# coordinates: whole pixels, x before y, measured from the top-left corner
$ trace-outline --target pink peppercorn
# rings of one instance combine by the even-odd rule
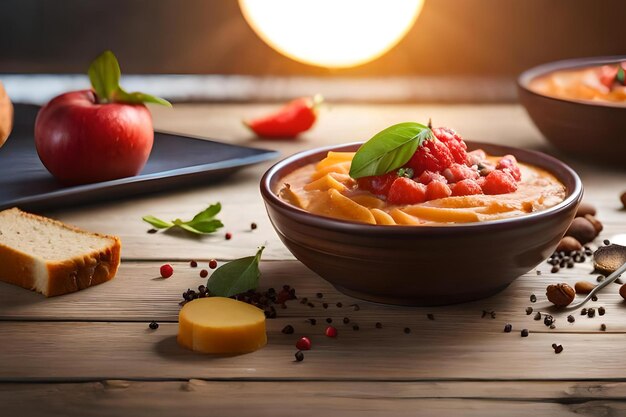
[[[215,259],[211,259],[209,262],[209,266],[212,270],[213,269],[217,268],[218,263],[217,262]]]
[[[161,277],[166,278],[168,278],[172,276],[174,271],[172,266],[169,264],[165,264],[160,267],[160,273]]]
[[[200,272],[200,277],[202,278],[206,278],[208,275],[208,271],[204,269],[203,268]]]
[[[310,350],[311,348],[311,342],[309,338],[307,337],[302,337],[297,341],[296,346],[296,348],[300,350]]]
[[[337,336],[337,332],[338,333],[336,328],[332,326],[328,326],[325,331],[326,336],[329,337],[333,338]]]
[[[226,240],[230,240],[232,238],[232,234],[229,232],[225,234],[225,238]]]

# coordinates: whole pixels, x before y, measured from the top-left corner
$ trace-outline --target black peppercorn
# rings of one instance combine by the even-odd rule
[[[601,317],[602,316],[604,315],[606,311],[604,307],[602,307],[602,306],[598,308],[598,313]]]
[[[284,334],[293,334],[294,332],[294,327],[291,325],[286,325],[282,330],[281,332]]]
[[[527,329],[522,329],[521,333],[521,337],[528,337],[529,333],[529,330]]]
[[[571,323],[575,322],[575,319],[573,315],[568,315],[567,319],[569,323]]]
[[[375,324],[375,326],[377,329],[381,329],[382,327],[382,323],[378,322]]]
[[[304,357],[304,355],[302,351],[297,351],[295,354],[295,359],[298,363],[299,362],[303,361]]]
[[[527,315],[528,315],[532,314],[533,310],[533,308],[531,307],[527,307],[526,310],[525,309]]]
[[[327,309],[329,307],[328,303],[323,303],[322,305],[324,309]]]
[[[535,303],[537,300],[537,298],[535,294],[531,294],[530,297],[530,302]]]
[[[541,320],[541,313],[539,312],[537,312],[534,317],[534,320]]]
[[[343,321],[344,324],[348,324],[350,321],[351,320],[347,317],[345,317],[344,316]]]
[[[407,327],[404,328],[404,333],[407,334],[411,333],[411,329]]]
[[[607,327],[605,324],[601,324],[600,329],[602,331],[606,331]]]
[[[257,224],[253,222],[250,226],[251,230],[253,230],[257,229]]]
[[[354,324],[353,326],[353,330],[356,331],[358,331],[360,329],[358,325],[359,324]]]
[[[316,294],[317,299],[318,298],[323,298],[323,293],[319,292]]]
[[[311,325],[316,325],[316,320],[315,318],[311,318],[307,320]]]
[[[510,324],[506,324],[504,327],[504,332],[506,333],[510,333],[512,330],[512,325]]]
[[[153,330],[154,330],[158,329],[159,325],[156,321],[152,321],[151,323],[150,321],[149,328]]]
[[[428,319],[431,320],[435,320],[434,314],[430,313],[428,313],[427,316]]]
[[[332,318],[326,318],[326,321],[328,324],[332,323],[333,319],[332,321]]]

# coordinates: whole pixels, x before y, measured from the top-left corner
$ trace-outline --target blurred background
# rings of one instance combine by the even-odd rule
[[[198,74],[191,78],[171,77],[169,86],[157,86],[157,93],[181,101],[208,101],[277,100],[318,91],[335,100],[404,101],[515,101],[515,77],[523,70],[544,62],[571,57],[624,54],[626,47],[623,22],[626,11],[626,0],[426,0],[417,21],[398,45],[377,60],[352,68],[331,69],[299,63],[277,52],[260,39],[246,22],[236,0],[63,0],[1,0],[0,5],[0,73],[10,93],[14,80],[6,75],[31,73],[60,74],[83,74],[91,60],[104,49],[112,49],[118,57],[124,74]],[[141,82],[129,78],[131,83],[149,83],[151,78],[143,78]],[[67,77],[66,82],[83,82]],[[364,82],[368,83],[367,93],[363,92]]]

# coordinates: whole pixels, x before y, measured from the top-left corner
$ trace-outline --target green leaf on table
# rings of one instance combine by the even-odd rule
[[[98,99],[98,103],[110,103],[115,102],[135,104],[142,103],[154,103],[171,107],[172,105],[167,100],[151,95],[139,92],[127,93],[119,84],[121,77],[121,71],[119,63],[112,51],[106,50],[91,63],[88,71],[89,79]]]
[[[153,226],[159,229],[168,228],[174,226],[174,224],[173,223],[162,220],[150,215],[142,217],[144,218],[142,219],[147,222]]]
[[[259,264],[264,247],[263,245],[257,252],[256,255],[242,258],[231,261],[221,266],[213,272],[207,283],[207,288],[212,296],[230,297],[254,289],[258,287],[260,275]]]
[[[412,121],[391,126],[378,133],[359,148],[352,161],[349,174],[354,179],[385,174],[401,167],[408,162],[418,148],[425,141],[432,137],[432,131],[426,126]]]
[[[223,227],[223,223],[219,219],[215,219],[215,217],[221,210],[221,205],[219,202],[212,205],[195,215],[193,219],[188,221],[184,221],[178,218],[169,222],[162,220],[150,215],[143,217],[143,220],[149,223],[159,229],[164,229],[174,227],[178,227],[193,234],[207,234],[212,233]]]

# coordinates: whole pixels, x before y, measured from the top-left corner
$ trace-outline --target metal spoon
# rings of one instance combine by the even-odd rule
[[[593,298],[593,296],[605,287],[616,281],[626,270],[626,262],[625,262],[592,290],[584,299],[576,303],[563,307],[548,306],[543,308],[553,307],[559,311],[567,311],[577,309],[585,305],[589,301]],[[548,313],[539,312],[542,314],[546,314]]]

